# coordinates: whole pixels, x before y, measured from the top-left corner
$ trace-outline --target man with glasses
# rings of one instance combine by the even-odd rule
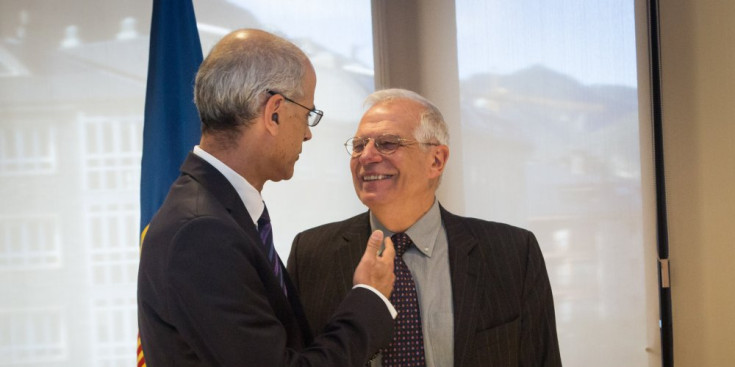
[[[390,341],[395,311],[388,300],[393,286],[393,248],[390,240],[385,240],[383,257],[378,256],[384,237],[377,231],[363,242],[364,255],[352,274],[354,286],[345,296],[321,334],[315,337],[308,326],[298,295],[274,248],[271,222],[260,192],[266,182],[286,180],[292,177],[303,143],[312,137],[310,128],[318,125],[323,113],[313,107],[316,78],[313,66],[303,52],[289,42],[262,30],[239,30],[225,36],[202,63],[195,80],[195,100],[202,122],[202,137],[181,167],[182,174],[173,185],[164,203],[151,222],[143,243],[138,281],[139,324],[142,344],[148,366],[362,366],[380,348]]]
[[[504,224],[457,216],[445,210],[434,196],[449,156],[448,129],[439,110],[430,102],[416,93],[398,88],[374,92],[367,100],[368,109],[359,123],[356,134],[344,144],[349,155],[354,187],[358,197],[370,210],[347,220],[317,227],[301,233],[294,240],[288,262],[289,273],[300,292],[308,320],[315,330],[325,328],[331,314],[350,288],[350,275],[361,258],[361,245],[373,230],[382,230],[395,243],[395,287],[390,299],[398,311],[393,339],[373,362],[373,366],[561,366],[552,294],[543,258],[536,240],[531,232]]]

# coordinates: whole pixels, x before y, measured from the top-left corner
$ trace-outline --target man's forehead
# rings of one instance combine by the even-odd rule
[[[379,103],[371,107],[363,116],[358,127],[358,131],[365,130],[412,130],[419,124],[421,110],[414,101],[406,100],[393,100]]]
[[[397,98],[379,102],[373,105],[366,113],[367,114],[371,113],[380,114],[394,114],[411,116],[417,118],[423,109],[423,107],[419,102],[404,98]]]
[[[365,119],[359,123],[356,135],[359,136],[370,136],[388,134],[403,135],[408,134],[413,131],[417,125],[406,120],[392,119],[385,119],[365,120]]]

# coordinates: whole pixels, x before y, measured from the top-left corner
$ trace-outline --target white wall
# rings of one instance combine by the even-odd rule
[[[735,257],[735,78],[735,2],[716,0],[661,1],[661,33],[664,140],[670,239],[674,341],[674,360],[677,367],[698,366],[721,367],[735,365],[735,312],[735,266],[731,263]]]

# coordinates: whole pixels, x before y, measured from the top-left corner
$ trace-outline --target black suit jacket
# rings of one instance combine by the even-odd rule
[[[552,294],[543,258],[536,239],[531,232],[504,224],[456,216],[441,208],[441,216],[447,232],[454,315],[454,366],[561,366],[556,331]],[[351,287],[352,273],[362,254],[360,244],[365,243],[370,233],[369,214],[364,213],[347,220],[314,228],[301,233],[294,240],[288,262],[288,268],[295,285],[299,290],[307,317],[312,327],[319,330],[327,323],[328,318]]]
[[[242,201],[226,178],[205,161],[190,153],[182,167],[182,174],[173,185],[163,205],[151,222],[143,244],[138,279],[138,314],[142,345],[148,367],[178,366],[361,366],[379,348],[389,342],[393,323],[390,314],[378,296],[368,290],[358,289],[344,293],[344,301],[334,308],[322,335],[313,338],[295,289],[289,277],[285,274],[288,297],[283,292],[269,264],[256,228]]]

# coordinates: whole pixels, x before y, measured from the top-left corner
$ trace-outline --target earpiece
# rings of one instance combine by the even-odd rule
[[[278,114],[277,113],[273,113],[271,118],[273,122],[274,121],[277,125],[279,123],[278,116]]]

